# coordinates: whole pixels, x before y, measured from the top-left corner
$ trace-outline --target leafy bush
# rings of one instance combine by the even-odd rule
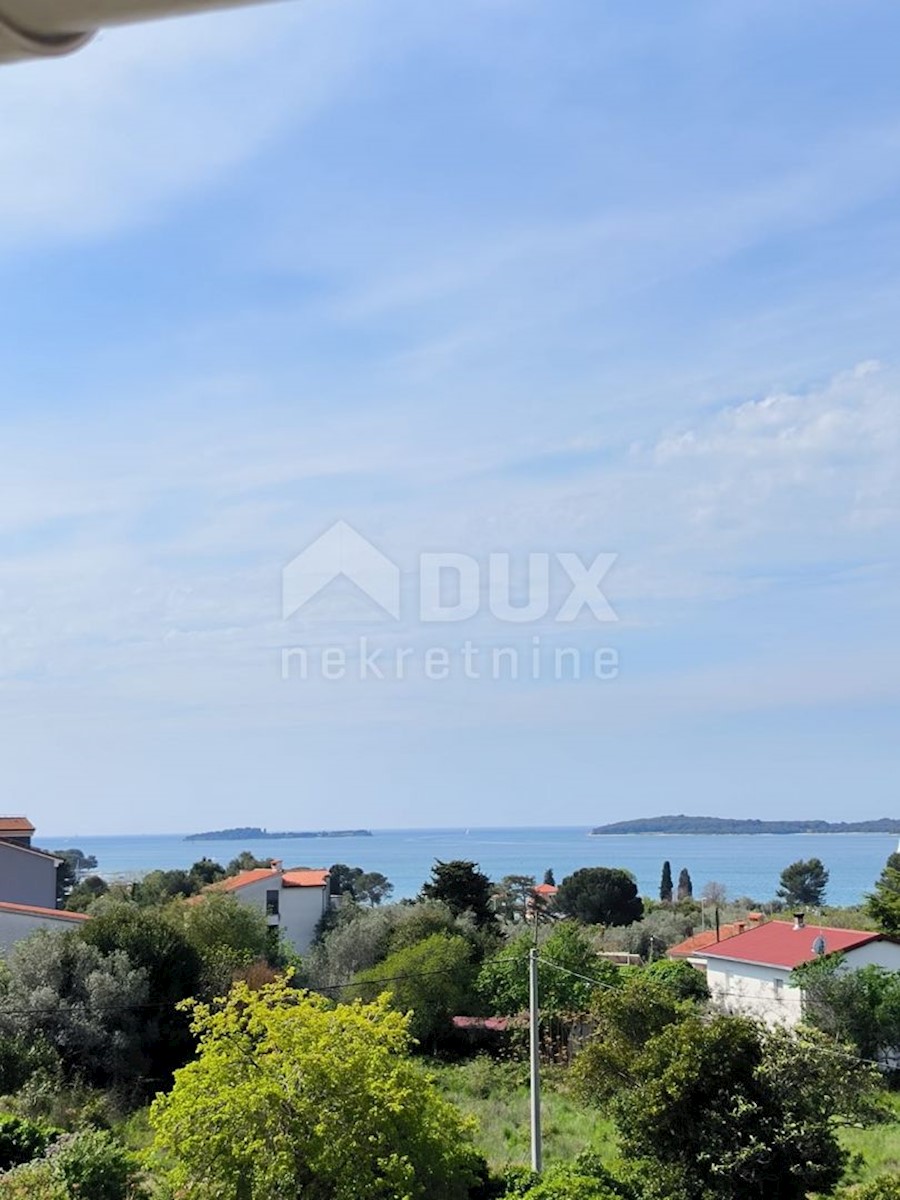
[[[676,999],[705,1001],[709,999],[710,993],[704,975],[687,962],[670,959],[661,959],[646,967],[644,973],[645,978],[656,981],[672,992]]]
[[[137,1174],[134,1161],[130,1153],[108,1131],[84,1130],[78,1133],[64,1136],[51,1148],[48,1157],[53,1177],[63,1183],[69,1200],[126,1200],[137,1195]]]
[[[30,1161],[41,1155],[58,1132],[21,1117],[11,1114],[0,1114],[0,1171],[5,1171]]]
[[[900,1175],[893,1174],[879,1177],[866,1184],[844,1190],[839,1193],[840,1200],[900,1200]]]
[[[523,1171],[510,1172],[506,1177],[506,1191],[501,1193],[502,1200],[622,1200],[631,1195],[630,1191],[614,1178],[595,1156],[588,1153],[583,1155],[570,1164],[550,1166],[540,1177]]]
[[[70,1200],[64,1182],[55,1176],[49,1163],[42,1161],[22,1167],[0,1177],[0,1200]]]

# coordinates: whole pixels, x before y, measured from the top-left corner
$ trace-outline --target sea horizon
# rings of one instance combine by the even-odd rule
[[[763,903],[774,898],[782,869],[797,858],[820,857],[831,874],[825,902],[836,905],[856,905],[871,890],[889,854],[897,848],[897,836],[883,833],[801,833],[707,834],[637,833],[593,835],[589,825],[370,827],[371,836],[212,839],[188,840],[190,833],[40,835],[38,843],[54,850],[76,846],[98,858],[98,873],[110,879],[138,878],[152,870],[186,868],[203,856],[225,864],[244,850],[294,866],[328,866],[341,862],[384,873],[395,886],[393,900],[415,897],[436,861],[460,858],[476,861],[494,881],[509,873],[542,876],[550,868],[558,881],[580,867],[600,865],[622,867],[633,872],[642,895],[657,896],[663,860],[669,860],[676,875],[685,866],[690,872],[696,896],[711,880],[724,885],[730,898],[748,897]]]

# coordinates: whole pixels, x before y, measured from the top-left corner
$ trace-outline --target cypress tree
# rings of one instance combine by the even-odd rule
[[[679,875],[677,891],[677,900],[679,901],[693,897],[693,890],[691,878],[687,868],[682,868]]]
[[[555,886],[555,879],[553,870],[550,868],[545,871],[543,881],[544,885],[551,886]]]
[[[667,860],[663,863],[660,886],[660,898],[663,903],[671,903],[673,896],[673,882],[670,862]]]

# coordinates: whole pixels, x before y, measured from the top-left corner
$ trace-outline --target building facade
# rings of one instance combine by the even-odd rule
[[[329,871],[302,869],[284,870],[281,863],[274,862],[271,866],[242,872],[235,876],[210,886],[207,891],[225,892],[234,896],[237,901],[264,914],[269,927],[278,929],[285,942],[300,955],[306,953],[312,944],[319,921],[332,905]]]
[[[52,909],[56,908],[57,892],[57,868],[59,860],[51,856],[16,843],[0,840],[0,902],[31,905]]]

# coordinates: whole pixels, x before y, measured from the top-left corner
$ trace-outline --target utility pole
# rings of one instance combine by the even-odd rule
[[[530,1042],[530,1099],[531,1121],[531,1164],[533,1172],[540,1173],[542,1168],[540,1085],[540,1051],[539,1028],[538,987],[538,950],[534,946],[529,953]]]

